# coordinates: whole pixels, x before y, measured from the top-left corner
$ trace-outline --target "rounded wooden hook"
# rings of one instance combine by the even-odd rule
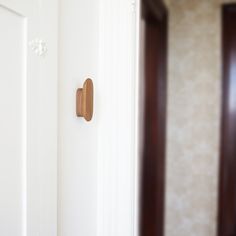
[[[84,83],[83,88],[79,88],[77,91],[76,96],[76,113],[78,117],[84,117],[85,120],[90,122],[93,116],[93,82],[91,79],[87,79]]]

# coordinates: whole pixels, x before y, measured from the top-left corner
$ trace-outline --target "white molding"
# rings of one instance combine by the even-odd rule
[[[97,218],[98,236],[137,236],[138,194],[138,152],[137,133],[138,121],[137,117],[138,91],[138,62],[137,58],[138,54],[139,16],[139,1],[135,2],[132,0],[118,0],[114,1],[108,0],[102,0],[100,3],[99,35],[100,33],[99,48],[99,76],[97,86],[97,105],[100,109],[97,114],[99,118],[98,127],[98,201]]]
[[[140,93],[142,89],[142,83],[140,73],[141,72],[140,68],[140,64],[141,49],[140,47],[141,43],[141,5],[140,0],[136,0],[136,4],[135,5],[136,9],[135,28],[136,26],[135,37],[135,66],[134,71],[135,69],[135,146],[134,179],[134,183],[135,187],[134,192],[134,236],[139,236],[139,199],[140,201],[139,196],[140,188],[139,190],[140,182],[140,155],[142,150],[140,145],[141,143],[140,135],[142,134],[142,108],[139,106],[142,105],[142,94],[140,94]]]

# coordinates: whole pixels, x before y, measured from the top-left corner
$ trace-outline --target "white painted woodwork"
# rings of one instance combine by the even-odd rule
[[[0,235],[9,236],[114,236],[129,236],[137,235],[137,194],[138,190],[137,120],[138,76],[137,67],[139,3],[132,0],[101,1],[91,0],[82,1],[72,0],[60,0],[59,18],[58,17],[57,0],[0,0],[0,28],[1,32],[0,45],[0,145]],[[93,78],[95,90],[94,115],[92,122],[88,123],[82,119],[77,118],[75,112],[75,93],[87,77]],[[57,114],[57,41],[59,36],[59,111]],[[57,152],[59,153],[59,190],[57,194]],[[60,27],[59,35],[57,33],[57,23],[58,19]],[[57,223],[57,206],[58,208],[58,226]],[[59,126],[59,135],[56,134]],[[59,146],[57,150],[57,138]]]
[[[26,0],[0,0],[0,83],[0,207],[0,236],[57,236],[57,231],[57,0],[46,1]],[[37,38],[45,40],[48,50],[44,57],[38,56],[30,47],[29,43]]]
[[[100,2],[100,26],[99,31],[100,35],[99,54],[99,78],[98,89],[102,95],[99,100],[100,104],[98,131],[99,136],[98,141],[98,236],[137,236],[138,222],[137,216],[138,214],[137,208],[138,194],[138,143],[137,135],[138,131],[138,92],[139,88],[138,73],[139,19],[139,1],[132,1],[122,0],[116,1],[104,0]]]
[[[60,0],[60,12],[59,23],[60,27],[59,36],[59,114],[59,207],[58,230],[59,236],[97,236],[97,142],[98,136],[97,132],[98,120],[98,111],[99,107],[98,103],[99,97],[97,88],[98,78],[98,57],[99,27],[98,23],[99,15],[99,1],[95,0],[89,0],[83,1],[79,0]],[[88,123],[82,118],[76,117],[76,92],[77,88],[81,88],[87,77],[93,79],[95,92],[94,97],[94,115],[92,121]]]
[[[127,0],[89,0],[83,1],[79,0],[60,0],[59,35],[59,172],[58,236],[132,236],[137,235],[137,207],[138,185],[137,130],[138,84],[137,80],[138,74],[137,66],[138,62],[139,1]],[[85,78],[92,78],[94,82],[94,118],[89,124],[81,118],[76,117],[75,102],[75,96],[77,88],[82,86]]]
[[[26,156],[25,141],[26,137],[25,120],[25,88],[26,84],[25,65],[25,59],[26,53],[24,45],[24,41],[26,36],[26,32],[25,21],[23,17],[3,7],[0,7],[0,28],[1,32],[0,55],[0,63],[1,67],[0,72],[0,106],[1,110],[0,121],[0,163],[0,187],[0,235],[11,235],[20,236],[24,230],[25,218],[25,190],[26,186],[25,179],[25,170]]]

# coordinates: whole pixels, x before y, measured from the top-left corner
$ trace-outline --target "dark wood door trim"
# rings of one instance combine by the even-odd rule
[[[221,143],[220,173],[219,194],[218,221],[218,236],[236,236],[236,4],[228,4],[223,6],[222,15],[222,49],[223,71],[223,75],[222,90],[223,94],[222,111]]]
[[[143,16],[146,22],[145,31],[145,100],[144,133],[144,143],[142,163],[142,167],[140,213],[140,236],[164,236],[164,216],[165,194],[165,158],[166,120],[167,86],[167,30],[168,16],[167,11],[162,1],[144,0],[143,3]]]
[[[143,0],[142,3],[142,15],[145,20],[152,19],[158,21],[162,20],[162,18],[166,17],[167,13],[167,9],[165,5],[162,0]]]

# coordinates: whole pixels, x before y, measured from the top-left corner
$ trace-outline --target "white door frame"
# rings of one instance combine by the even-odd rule
[[[99,32],[100,36],[99,49],[99,66],[98,91],[100,91],[99,102],[103,106],[99,115],[98,140],[98,215],[98,236],[138,236],[138,209],[139,163],[138,146],[139,121],[138,117],[139,83],[139,36],[140,14],[140,0],[102,0],[100,3],[100,25]]]
[[[138,100],[139,83],[138,78],[139,31],[140,7],[139,0],[60,0],[59,31],[59,145],[59,200],[58,231],[60,236],[78,235],[85,236],[137,236],[138,222]],[[75,95],[77,88],[82,86],[84,80],[89,77],[94,81],[94,115],[92,121],[88,123],[82,119],[75,116]]]

